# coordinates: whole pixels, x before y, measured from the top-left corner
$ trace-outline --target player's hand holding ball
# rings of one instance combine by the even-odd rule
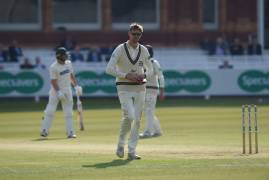
[[[126,80],[127,78],[128,80],[142,84],[146,82],[145,75],[143,74],[132,73],[128,73],[126,76]]]
[[[137,82],[141,84],[147,83],[146,82],[145,75],[143,74],[139,74],[141,75],[137,75]]]
[[[66,100],[66,96],[64,95],[65,94],[60,91],[57,91],[57,96],[59,100],[64,101]]]
[[[75,92],[77,96],[81,96],[83,91],[81,86],[77,85],[74,87],[75,91]]]
[[[136,82],[137,82],[137,74],[135,73],[130,72],[129,74],[128,72],[125,78],[131,81]]]

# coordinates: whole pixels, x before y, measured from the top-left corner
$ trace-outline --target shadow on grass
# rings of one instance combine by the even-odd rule
[[[31,140],[34,141],[45,141],[58,140],[64,140],[68,138],[38,138],[36,139]]]
[[[119,166],[123,166],[129,163],[130,162],[132,161],[127,159],[126,160],[116,159],[118,160],[113,160],[109,162],[102,163],[98,163],[91,165],[82,165],[82,167],[89,168],[98,168],[96,169],[106,168]]]

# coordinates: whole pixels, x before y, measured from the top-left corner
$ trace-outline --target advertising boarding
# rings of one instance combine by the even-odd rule
[[[165,91],[167,96],[193,96],[216,95],[261,95],[269,95],[269,71],[260,69],[249,69],[245,70],[237,69],[233,69],[221,70],[217,69],[199,70],[171,70],[167,69],[163,71],[165,79]],[[32,70],[24,71],[18,70],[11,73],[10,71],[0,71],[0,97],[23,97],[48,96],[48,92],[50,88],[50,79],[47,70],[38,71]],[[76,71],[76,76],[79,83],[83,88],[84,96],[92,97],[93,96],[117,96],[115,81],[115,78],[106,74],[104,70],[96,69],[86,70],[85,69]]]

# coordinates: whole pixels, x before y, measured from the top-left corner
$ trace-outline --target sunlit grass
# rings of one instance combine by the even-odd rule
[[[163,179],[205,180],[268,180],[269,176],[269,106],[265,104],[259,106],[258,113],[260,131],[259,136],[259,143],[260,153],[251,155],[241,155],[241,107],[233,105],[200,106],[196,103],[193,107],[189,105],[185,106],[161,106],[156,110],[165,134],[158,138],[140,140],[137,149],[138,154],[142,156],[142,160],[136,161],[129,161],[125,159],[119,159],[114,155],[118,136],[121,112],[116,103],[113,109],[90,108],[90,103],[85,102],[87,105],[84,113],[86,130],[82,132],[77,129],[77,139],[66,139],[63,115],[62,111],[57,112],[48,138],[40,138],[39,131],[43,109],[32,111],[26,108],[21,111],[0,112],[0,179],[17,179],[21,180],[38,179],[126,179],[157,180]],[[79,122],[75,121],[76,127]]]

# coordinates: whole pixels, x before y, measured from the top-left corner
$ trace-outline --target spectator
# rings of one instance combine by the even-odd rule
[[[100,48],[101,60],[104,61],[108,62],[113,51],[113,49],[109,47],[102,47]]]
[[[93,48],[89,51],[88,55],[87,60],[89,62],[101,62],[101,56],[100,52],[98,48]]]
[[[8,53],[6,49],[5,51],[3,44],[0,43],[0,63],[3,62],[7,62],[8,60]]]
[[[42,69],[42,70],[46,69],[46,66],[43,64],[42,63],[40,57],[37,56],[35,59],[35,63],[34,68]]]
[[[230,63],[226,60],[225,60],[222,65],[219,66],[219,69],[232,69],[233,67],[233,65],[229,64]]]
[[[215,47],[216,45],[214,41],[210,40],[207,38],[201,42],[200,45],[202,49],[206,51],[208,55],[215,55]]]
[[[241,43],[239,38],[236,38],[230,48],[230,51],[232,55],[243,55],[244,53],[244,49]]]
[[[68,51],[76,49],[75,48],[77,43],[76,42],[72,37],[68,36],[66,36],[60,43],[60,47],[65,47]]]
[[[27,58],[25,58],[24,61],[24,63],[20,65],[20,68],[23,69],[32,69],[35,67],[29,62],[31,61]]]
[[[9,55],[9,61],[12,62],[19,62],[19,57],[22,57],[23,53],[21,48],[19,46],[17,41],[15,40],[14,39],[8,49]]]
[[[84,62],[84,58],[82,52],[81,54],[80,48],[81,47],[77,46],[75,48],[71,53],[71,61],[74,62],[78,61],[83,62]]]
[[[200,43],[200,48],[205,51],[208,51],[209,47],[209,44],[210,42],[208,38],[203,39]]]
[[[257,38],[255,37],[251,39],[249,39],[249,42],[247,48],[247,54],[250,55],[262,55],[262,47],[260,43],[259,45]]]
[[[222,37],[218,37],[216,41],[215,50],[215,55],[226,55],[228,54],[228,50],[229,48],[228,44]]]

